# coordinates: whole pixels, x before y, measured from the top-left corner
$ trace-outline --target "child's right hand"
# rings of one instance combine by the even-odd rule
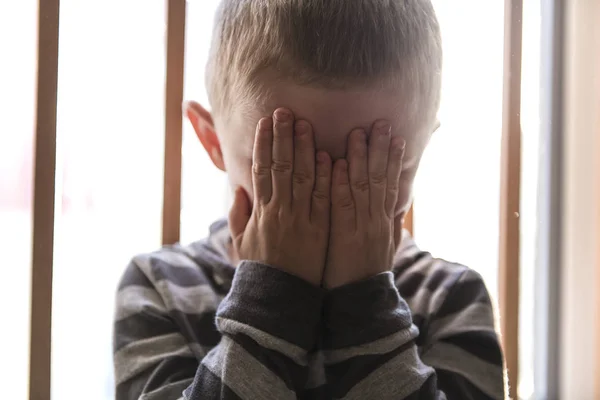
[[[295,121],[293,113],[285,108],[274,111],[273,118],[263,118],[258,123],[255,137],[252,172],[254,196],[254,204],[251,205],[247,194],[241,187],[236,190],[234,203],[228,217],[234,248],[239,259],[257,261],[279,269],[303,279],[316,286],[320,285],[325,264],[329,235],[331,171],[331,160],[327,152],[318,152],[315,160],[315,147],[312,126],[306,121]]]

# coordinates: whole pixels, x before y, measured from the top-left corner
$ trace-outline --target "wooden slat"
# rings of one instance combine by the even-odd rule
[[[600,210],[596,209],[595,211],[596,221],[596,235],[597,243],[595,248],[596,252],[596,263],[595,267],[596,275],[596,332],[595,336],[596,358],[596,371],[595,376],[600,378]],[[596,139],[596,145],[596,177],[600,177],[600,139]],[[596,180],[596,200],[595,204],[600,204],[600,181]],[[596,138],[600,138],[600,108],[597,113]],[[595,395],[595,399],[600,399],[600,379],[596,379]],[[596,89],[600,94],[600,81],[597,82]],[[600,62],[600,51],[596,49],[597,53],[597,58]],[[597,34],[599,41],[600,39],[600,34]],[[597,33],[600,33],[600,29],[597,29]]]
[[[410,232],[410,234],[414,236],[414,202],[413,204],[409,210],[405,217],[404,224],[404,228]]]
[[[182,155],[182,113],[181,109],[183,100],[185,36],[186,0],[166,0],[167,14],[166,57],[166,85],[165,108],[165,146],[164,169],[164,186],[162,224],[162,244],[172,244],[178,242],[180,238],[181,183]]]
[[[600,378],[600,208],[590,211],[595,214],[596,238],[597,243],[595,247],[596,253],[596,263],[595,267],[596,277],[596,328],[595,337],[596,357],[595,355],[596,365],[595,376]],[[596,103],[597,108],[595,129],[592,133],[596,139],[595,154],[595,174],[596,178],[595,193],[595,200],[594,204],[600,204],[600,104]],[[597,92],[596,98],[600,98],[600,75],[597,71],[593,80],[595,84],[594,90]],[[600,67],[600,48],[596,44],[594,52],[595,65]],[[600,28],[596,23],[593,36],[595,43],[600,43]],[[595,395],[595,399],[600,399],[600,379],[596,379]],[[595,20],[600,21],[600,6],[596,5],[595,10]]]
[[[50,400],[51,362],[52,273],[53,269],[54,216],[56,149],[57,74],[58,66],[58,44],[59,0],[39,0],[38,41],[37,103],[35,137],[35,159],[33,216],[32,261],[31,294],[30,358],[29,373],[29,400]]]
[[[505,34],[504,67],[503,123],[501,161],[500,236],[499,251],[499,302],[501,317],[502,343],[505,355],[510,387],[510,397],[517,400],[518,370],[519,298],[519,275],[520,235],[519,223],[520,203],[521,130],[520,118],[521,104],[522,21],[523,11],[522,0],[505,0]]]
[[[596,238],[597,242],[595,249],[596,251],[596,263],[595,267],[596,275],[596,332],[595,336],[596,358],[596,371],[595,376],[600,378],[600,209],[596,208],[595,213]],[[598,179],[596,179],[596,184],[595,188],[596,198],[595,204],[600,204],[600,103],[598,105],[596,124],[595,134],[596,140],[596,150],[595,167],[596,171],[595,175]],[[600,400],[600,379],[596,379],[595,398]],[[596,61],[596,65],[600,66],[600,50],[597,46],[595,52]],[[600,43],[600,29],[596,25],[595,33],[596,43]],[[600,79],[596,79],[596,83],[595,90],[600,94]],[[597,18],[600,19],[600,7],[597,7],[598,12]],[[600,78],[600,74],[595,75]]]

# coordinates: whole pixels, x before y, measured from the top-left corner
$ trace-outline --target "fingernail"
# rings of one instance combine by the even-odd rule
[[[272,120],[273,119],[265,117],[267,118],[262,118],[259,122],[259,129],[265,131],[271,130],[272,128]]]
[[[378,122],[376,127],[378,131],[381,135],[389,135],[391,132],[391,125],[386,121],[381,121],[379,122]]]
[[[322,163],[326,163],[327,161],[327,155],[323,152],[318,152],[317,155],[317,162]]]
[[[308,131],[308,126],[307,122],[303,121],[297,121],[295,125],[295,131],[298,136],[300,136],[306,134]]]
[[[398,137],[397,142],[398,140],[398,145],[401,150],[405,150],[406,144],[406,142],[404,138],[400,137]]]
[[[287,110],[283,109],[277,109],[276,111],[275,109],[274,115],[275,119],[281,122],[285,122],[289,120],[291,117],[290,113]]]
[[[359,136],[362,142],[365,143],[367,142],[367,133],[363,130],[360,131],[360,136]]]

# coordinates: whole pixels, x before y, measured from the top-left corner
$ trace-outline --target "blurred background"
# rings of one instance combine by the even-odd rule
[[[506,2],[523,5],[520,107],[520,182],[510,182],[520,190],[518,217],[519,267],[509,284],[519,288],[519,314],[500,318],[518,318],[518,382],[511,382],[520,399],[600,399],[595,381],[600,375],[600,217],[600,56],[598,28],[600,5],[592,1],[434,0],[443,35],[444,59],[442,102],[439,115],[441,125],[425,155],[416,183],[413,230],[418,245],[435,256],[465,264],[481,273],[497,303],[501,260],[501,174],[505,64]],[[95,1],[61,0],[60,9],[56,138],[56,164],[52,294],[51,397],[55,400],[79,398],[83,392],[91,400],[113,399],[111,335],[116,284],[132,255],[157,249],[161,245],[165,140],[166,21],[169,1],[113,0]],[[37,66],[38,60],[38,1],[34,0],[0,1],[0,244],[4,281],[0,295],[3,310],[0,350],[0,376],[3,398],[24,399],[28,396],[35,147]],[[226,215],[229,194],[225,175],[213,167],[186,121],[183,125],[180,241],[186,243],[205,237],[209,225],[216,217]],[[183,98],[207,103],[203,76],[217,0],[188,0],[185,19],[185,60]]]

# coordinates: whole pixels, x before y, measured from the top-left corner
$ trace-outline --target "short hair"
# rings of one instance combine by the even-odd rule
[[[288,81],[302,85],[334,89],[369,87],[375,85],[386,87],[394,85],[409,97],[407,106],[417,118],[426,118],[428,123],[432,123],[436,116],[440,99],[442,55],[440,30],[431,0],[222,0],[216,15],[211,48],[206,73],[206,85],[213,112],[218,115],[240,102],[256,104],[268,89],[268,83],[261,78],[267,71],[271,80]]]

